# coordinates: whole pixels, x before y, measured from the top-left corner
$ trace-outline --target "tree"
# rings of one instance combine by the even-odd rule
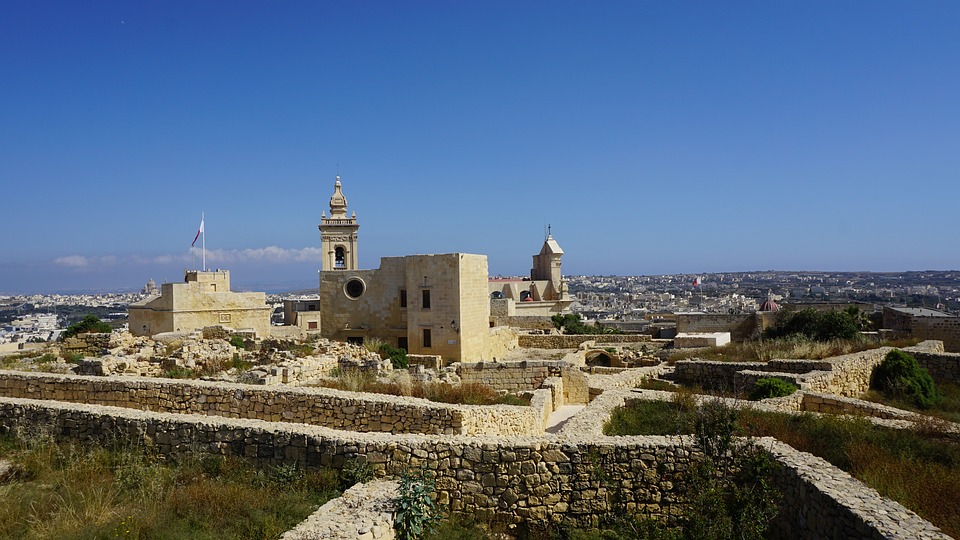
[[[87,333],[109,333],[113,330],[108,323],[103,322],[96,316],[92,314],[87,314],[81,321],[70,326],[63,332],[62,337],[64,339]]]

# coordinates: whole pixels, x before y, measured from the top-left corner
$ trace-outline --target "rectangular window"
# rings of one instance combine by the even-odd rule
[[[431,305],[430,290],[426,289],[422,291],[422,309],[430,309]]]
[[[406,351],[409,350],[408,347],[408,338],[406,337],[398,337],[397,343],[397,347]]]
[[[363,345],[364,341],[364,337],[362,336],[348,336],[346,341],[350,344],[357,345]]]
[[[423,348],[432,348],[432,337],[430,329],[423,329]]]
[[[318,323],[315,321],[309,321],[308,324],[308,330],[317,330],[318,328]]]
[[[406,289],[401,289],[400,292],[400,307],[402,308],[406,308],[407,306],[407,293]]]

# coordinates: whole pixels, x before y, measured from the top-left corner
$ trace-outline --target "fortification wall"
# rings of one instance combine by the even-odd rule
[[[738,314],[731,315],[724,314],[679,313],[676,317],[677,333],[702,333],[729,332],[733,341],[743,341],[751,337],[761,330],[760,316],[754,313]]]
[[[537,434],[543,431],[543,410],[518,406],[477,406],[436,403],[423,399],[349,392],[320,388],[274,388],[218,382],[192,381],[133,377],[111,378],[0,371],[0,396],[94,404],[162,412],[254,419],[276,422],[293,422],[363,432],[482,435]]]
[[[925,340],[938,340],[944,342],[944,351],[951,352],[960,353],[960,317],[924,317],[914,316],[911,321],[911,331],[912,337]]]
[[[552,349],[576,349],[586,342],[618,344],[631,343],[643,343],[651,341],[651,336],[644,334],[607,334],[585,335],[528,335],[520,334],[517,339],[520,347],[529,348]]]
[[[669,522],[683,511],[684,472],[699,458],[677,437],[593,437],[585,439],[529,438],[483,438],[347,433],[308,425],[267,423],[255,420],[165,414],[103,406],[0,398],[0,433],[42,430],[59,438],[103,445],[122,439],[145,445],[164,457],[192,453],[243,456],[262,466],[297,465],[340,468],[349,460],[362,457],[379,476],[394,476],[406,469],[423,467],[436,477],[436,499],[454,511],[482,518],[500,516],[515,522],[560,520],[579,525],[593,525],[610,512],[614,490],[629,510]],[[780,465],[777,482],[785,496],[773,530],[773,538],[946,538],[930,524],[825,462],[769,438],[759,442]]]

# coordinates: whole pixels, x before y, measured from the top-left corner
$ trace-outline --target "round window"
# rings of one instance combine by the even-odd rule
[[[363,295],[365,291],[365,284],[360,278],[352,278],[345,284],[344,291],[347,296],[352,299],[356,299]]]

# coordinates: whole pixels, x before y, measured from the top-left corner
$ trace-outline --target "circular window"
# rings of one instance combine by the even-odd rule
[[[363,295],[365,291],[365,284],[360,278],[352,278],[344,285],[344,291],[347,296],[352,299],[356,299]]]

